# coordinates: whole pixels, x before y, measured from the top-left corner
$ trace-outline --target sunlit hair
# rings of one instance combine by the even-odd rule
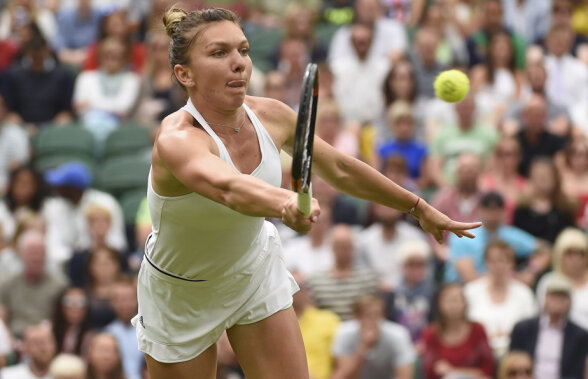
[[[557,237],[554,243],[553,250],[553,259],[552,263],[555,271],[561,272],[561,263],[562,257],[566,250],[571,249],[578,249],[588,256],[588,239],[585,233],[579,229],[570,227],[563,230]]]
[[[203,31],[205,26],[212,23],[226,21],[232,22],[241,27],[238,16],[231,11],[220,8],[210,8],[188,12],[184,11],[183,9],[172,7],[163,15],[163,22],[167,34],[171,39],[169,51],[169,59],[172,69],[176,64],[187,65],[190,61],[189,56],[190,48],[194,42]]]

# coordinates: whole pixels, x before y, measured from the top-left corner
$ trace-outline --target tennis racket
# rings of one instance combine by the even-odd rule
[[[314,135],[316,114],[318,98],[318,70],[317,65],[313,63],[309,63],[306,68],[303,79],[295,135],[293,151],[292,172],[292,190],[298,193],[298,208],[306,217],[310,216],[312,196],[311,181],[311,171]]]

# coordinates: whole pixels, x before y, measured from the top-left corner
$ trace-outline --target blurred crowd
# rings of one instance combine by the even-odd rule
[[[161,23],[162,12],[175,3],[189,11],[209,6],[223,6],[238,13],[251,46],[253,70],[248,93],[280,100],[297,110],[305,64],[319,63],[320,86],[316,133],[333,146],[356,157],[458,221],[483,221],[473,240],[447,234],[442,245],[423,233],[411,216],[342,194],[317,177],[312,187],[321,207],[321,218],[308,235],[298,235],[273,219],[281,233],[284,260],[302,288],[294,297],[312,379],[447,378],[588,378],[588,0],[239,0],[197,1],[143,0],[0,0],[0,379],[148,379],[130,319],[137,313],[136,277],[151,224],[145,198],[147,175],[139,175],[138,202],[107,186],[99,175],[105,166],[128,167],[111,160],[114,134],[141,128],[149,146],[162,118],[184,105],[187,96],[173,79],[168,59],[169,40]],[[466,99],[454,105],[435,98],[433,78],[450,67],[467,73],[472,87]],[[218,378],[243,378],[226,334],[218,343]],[[79,132],[91,143],[89,157],[47,153],[51,146],[61,146]],[[282,155],[283,186],[289,188],[290,160]],[[150,156],[143,151],[138,158],[148,165]],[[50,142],[47,135],[66,131]],[[121,176],[132,178],[132,167]]]

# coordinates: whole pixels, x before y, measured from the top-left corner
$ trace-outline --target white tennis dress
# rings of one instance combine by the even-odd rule
[[[235,325],[254,323],[291,306],[292,296],[299,288],[286,268],[280,253],[281,243],[276,228],[263,218],[244,215],[196,193],[173,197],[160,196],[154,191],[149,176],[148,201],[152,222],[152,232],[146,241],[145,254],[138,277],[138,314],[131,322],[136,327],[139,349],[158,361],[168,363],[187,361],[197,356],[217,341],[223,331]],[[244,108],[256,131],[262,155],[261,164],[250,174],[276,186],[281,184],[281,170],[279,152],[270,136],[251,109],[244,104]],[[189,99],[182,109],[192,115],[217,144],[221,158],[238,172],[221,140],[208,125]]]

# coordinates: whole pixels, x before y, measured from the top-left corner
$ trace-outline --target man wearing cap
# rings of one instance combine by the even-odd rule
[[[588,357],[588,332],[577,325],[568,318],[569,311],[571,307],[571,292],[572,286],[568,279],[562,275],[556,274],[549,278],[546,289],[544,308],[541,316],[521,321],[516,324],[511,336],[510,350],[520,350],[525,351],[533,357],[535,379],[578,379],[588,377],[586,362]]]
[[[483,225],[474,231],[476,238],[466,241],[465,239],[449,237],[449,258],[445,268],[445,282],[470,282],[486,272],[484,261],[484,253],[488,244],[493,240],[500,240],[508,244],[513,250],[517,259],[529,258],[524,274],[525,281],[530,284],[536,280],[536,276],[546,268],[550,262],[549,254],[535,237],[517,227],[504,224],[505,211],[503,198],[498,192],[490,192],[483,195],[480,201],[480,214]]]
[[[112,225],[106,237],[106,241],[109,246],[123,252],[127,246],[123,214],[122,209],[114,197],[104,192],[89,188],[92,181],[90,170],[83,164],[79,162],[68,162],[52,170],[48,170],[45,174],[45,179],[57,192],[59,196],[48,200],[43,215],[47,222],[48,250],[48,257],[58,262],[63,262],[69,259],[74,251],[90,248],[91,242],[85,215],[85,209],[91,205],[100,205],[110,211]]]

